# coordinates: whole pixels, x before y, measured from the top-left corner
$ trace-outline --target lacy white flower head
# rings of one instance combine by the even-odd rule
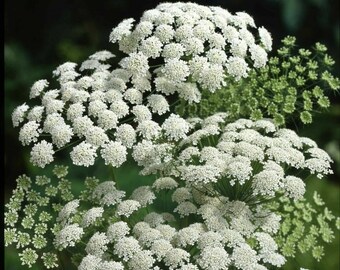
[[[231,120],[237,101],[227,107],[227,113],[216,113],[202,120],[189,108],[209,105],[209,96],[215,93],[238,95],[237,89],[245,83],[261,80],[251,75],[267,76],[267,54],[272,48],[271,34],[263,27],[257,27],[252,17],[243,11],[233,14],[219,7],[177,2],[160,4],[154,9],[145,11],[140,20],[126,19],[111,31],[110,40],[124,54],[113,66],[115,55],[108,51],[98,51],[79,65],[68,61],[51,72],[57,83],[43,79],[32,84],[29,99],[38,99],[32,107],[25,103],[15,109],[12,115],[13,127],[20,127],[19,140],[23,146],[32,146],[30,162],[42,168],[55,161],[57,152],[70,147],[70,157],[73,165],[89,167],[101,158],[105,166],[120,168],[131,156],[137,164],[140,175],[153,175],[141,185],[136,181],[126,190],[119,190],[120,184],[106,179],[103,183],[92,177],[85,178],[84,189],[77,198],[71,191],[71,183],[64,178],[67,174],[67,167],[57,165],[52,173],[58,177],[57,187],[48,177],[37,177],[35,183],[27,176],[18,177],[18,186],[6,207],[5,220],[5,246],[13,244],[23,252],[19,254],[22,263],[31,267],[40,257],[47,268],[59,267],[57,252],[71,251],[73,261],[80,270],[162,270],[216,270],[231,269],[250,270],[279,269],[286,263],[286,257],[294,256],[296,247],[302,252],[310,249],[317,260],[321,258],[323,250],[317,241],[329,242],[335,237],[329,222],[334,220],[340,229],[340,221],[326,207],[321,214],[305,201],[306,176],[314,175],[319,178],[332,173],[331,158],[310,139],[298,136],[293,130],[277,127],[271,119],[253,120],[245,119]],[[315,220],[304,240],[305,224]],[[315,192],[313,199],[318,206],[325,204]],[[321,75],[332,82],[327,72]],[[317,88],[312,95],[321,96]],[[275,110],[270,106],[265,106],[266,110]],[[332,61],[325,56],[325,62]],[[308,65],[314,66],[312,59]],[[301,55],[309,53],[302,50]]]
[[[92,76],[83,76],[77,80],[64,82],[60,82],[60,89],[36,92],[36,82],[31,89],[35,90],[33,97],[41,98],[41,106],[36,106],[32,108],[25,104],[17,107],[13,113],[13,125],[18,126],[24,122],[19,133],[19,139],[23,145],[33,145],[30,159],[34,166],[44,167],[54,161],[56,152],[73,145],[70,155],[73,164],[80,166],[93,166],[98,156],[102,158],[106,164],[115,167],[119,167],[126,161],[128,148],[132,148],[137,142],[144,139],[149,140],[157,139],[164,133],[169,140],[177,140],[185,138],[190,126],[186,121],[177,115],[173,114],[166,118],[162,125],[152,120],[152,116],[163,114],[169,110],[169,105],[163,95],[153,94],[144,99],[149,102],[149,106],[141,105],[143,98],[139,101],[139,93],[137,89],[119,90],[111,81],[115,79],[112,74],[123,74],[117,70],[111,73],[100,71],[93,72]],[[63,72],[68,72],[75,69],[75,65],[68,63],[57,68],[54,74],[62,76]],[[59,104],[57,109],[51,110],[50,103]],[[97,90],[95,84],[101,80],[101,87]]]
[[[318,148],[316,144],[305,138],[300,138],[294,131],[287,129],[279,129],[269,120],[261,120],[255,121],[242,119],[229,123],[226,115],[217,114],[203,120],[195,129],[186,134],[186,138],[180,141],[179,146],[171,145],[177,150],[173,150],[169,160],[161,164],[150,163],[139,164],[147,167],[142,172],[154,172],[158,170],[165,176],[174,177],[185,181],[187,185],[193,185],[199,187],[213,185],[220,192],[224,189],[231,198],[236,198],[248,201],[261,196],[273,197],[278,192],[284,192],[289,198],[300,199],[305,191],[305,184],[302,179],[293,175],[298,171],[305,171],[309,174],[314,174],[319,178],[332,172],[330,165],[332,161],[326,152]],[[245,189],[251,189],[251,194],[247,193]],[[240,188],[245,190],[235,193]],[[189,118],[187,122],[192,122]]]
[[[178,92],[177,99],[183,99],[189,103],[200,102],[202,88],[213,92],[225,85],[225,80],[229,75],[239,79],[246,76],[251,64],[256,68],[264,66],[267,60],[267,52],[271,46],[270,34],[262,27],[258,29],[261,43],[255,44],[255,38],[249,30],[257,30],[254,21],[248,14],[241,12],[232,15],[226,10],[216,7],[205,7],[191,3],[159,4],[155,9],[144,12],[139,24],[133,25],[132,19],[125,20],[111,31],[110,40],[119,43],[119,49],[129,55],[119,61],[120,68],[111,66],[110,61],[116,56],[108,51],[99,51],[92,55],[77,68],[77,63],[67,62],[57,67],[52,73],[59,85],[56,89],[49,89],[50,83],[45,79],[35,82],[31,88],[30,97],[40,99],[42,103],[34,107],[24,104],[16,108],[12,115],[13,125],[18,127],[21,123],[26,122],[21,128],[19,138],[23,145],[35,144],[32,150],[31,161],[36,166],[44,167],[53,161],[56,152],[72,144],[82,142],[75,146],[71,154],[73,164],[81,166],[92,166],[99,153],[106,163],[118,168],[126,159],[126,148],[131,148],[137,140],[137,136],[150,140],[158,137],[160,133],[160,124],[152,120],[153,115],[162,115],[175,109],[165,96]],[[173,114],[162,126],[170,139],[184,138],[188,128],[184,122],[179,126],[179,118]],[[133,120],[138,123],[137,128],[127,123]],[[151,65],[152,60],[157,67]],[[115,142],[122,142],[122,146]]]
[[[207,7],[192,3],[166,3],[158,5],[155,9],[145,11],[138,24],[132,19],[126,19],[113,29],[110,35],[110,41],[119,44],[119,49],[129,55],[121,61],[120,65],[129,75],[134,88],[145,92],[144,83],[149,86],[151,82],[155,83],[157,91],[167,95],[176,92],[183,98],[189,102],[200,102],[200,89],[206,89],[212,93],[225,85],[225,78],[231,76],[238,80],[242,77],[246,77],[251,65],[255,68],[263,67],[267,61],[267,51],[271,50],[272,42],[270,34],[264,27],[256,28],[255,23],[251,16],[244,12],[238,12],[234,15],[219,7]],[[258,32],[260,43],[256,44],[257,32],[254,36],[251,31]],[[154,69],[153,62],[161,68]]]
[[[79,269],[135,270],[144,269],[212,269],[228,269],[233,266],[243,269],[265,269],[271,265],[275,269],[283,266],[286,261],[276,240],[279,230],[281,217],[264,206],[254,206],[239,200],[232,200],[209,191],[214,187],[208,184],[203,187],[191,185],[183,186],[184,181],[176,182],[175,177],[162,177],[157,179],[152,186],[141,186],[134,189],[128,199],[124,199],[125,192],[118,189],[112,180],[99,183],[98,179],[88,177],[85,181],[86,190],[77,198],[66,196],[62,204],[56,205],[38,192],[31,191],[35,184],[41,187],[46,186],[45,192],[51,197],[55,196],[59,190],[63,197],[69,192],[70,184],[63,179],[67,173],[67,167],[56,166],[53,172],[59,179],[58,187],[49,186],[51,179],[38,176],[34,184],[26,175],[18,178],[18,189],[14,196],[6,207],[9,211],[5,213],[5,221],[8,227],[5,231],[6,245],[16,243],[18,248],[25,248],[20,256],[23,264],[32,265],[37,261],[40,250],[51,249],[46,245],[47,237],[46,232],[50,229],[54,236],[51,253],[45,253],[42,258],[46,267],[58,267],[58,261],[54,251],[75,250],[74,258]],[[181,156],[188,163],[192,157],[206,162],[215,151],[213,147],[200,151],[194,147]],[[162,192],[172,196],[157,196],[157,200],[170,199],[178,206],[171,206],[173,214],[164,213],[153,210],[156,194]],[[25,215],[20,222],[18,212],[26,196],[29,201],[36,202],[38,206],[29,203],[21,212]],[[51,205],[55,212],[54,217],[41,209]],[[204,123],[221,123],[219,117],[213,117]],[[14,226],[19,221],[25,230],[20,228],[18,232]],[[39,212],[39,224],[31,219]],[[329,211],[325,213],[328,219],[336,219]],[[250,122],[241,121],[232,128],[241,126]],[[329,224],[318,217],[326,229]],[[34,249],[26,248],[29,244],[32,239]],[[292,188],[288,192],[295,193],[300,190]],[[31,237],[30,230],[38,234]],[[278,202],[284,204],[287,197]],[[271,166],[279,172],[279,167]],[[298,207],[302,211],[310,209]],[[315,199],[321,204],[320,198]],[[192,221],[187,224],[186,219]],[[195,254],[191,253],[194,248]]]

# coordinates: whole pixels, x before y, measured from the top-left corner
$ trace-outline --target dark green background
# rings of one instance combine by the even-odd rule
[[[4,121],[5,147],[4,159],[5,163],[5,201],[7,201],[11,191],[15,186],[15,178],[22,173],[32,174],[44,172],[33,167],[29,164],[29,147],[22,147],[18,141],[18,129],[12,128],[10,116],[13,109],[17,106],[28,100],[29,90],[34,81],[44,78],[50,79],[52,70],[58,65],[67,61],[81,62],[89,55],[98,50],[106,49],[114,52],[114,46],[107,41],[112,28],[123,19],[131,17],[138,19],[144,10],[155,7],[160,1],[127,1],[117,0],[105,1],[53,0],[6,0],[4,16],[5,36],[4,54],[5,66],[5,117]],[[340,55],[339,20],[339,0],[235,0],[221,1],[195,1],[207,5],[218,5],[232,12],[245,11],[253,16],[257,25],[266,27],[272,34],[274,41],[274,50],[279,46],[279,42],[285,35],[296,35],[298,46],[311,47],[317,40],[327,45],[329,52],[337,62],[334,74],[339,76]],[[310,137],[318,142],[319,146],[329,151],[335,161],[333,168],[336,173],[327,180],[310,182],[310,189],[318,188],[328,204],[330,209],[339,215],[340,154],[339,150],[340,132],[340,108],[338,96],[331,96],[333,105],[328,112],[315,118],[314,124],[304,127],[298,127],[298,133]],[[339,233],[337,238],[327,251],[327,255],[322,262],[311,267],[310,258],[298,257],[297,261],[307,268],[314,269],[339,269]],[[118,175],[123,185],[135,180],[137,172],[128,165],[119,170]],[[72,171],[72,178],[79,179],[87,175],[99,174],[105,176],[106,172],[101,168],[87,170],[80,168]],[[6,270],[26,268],[19,265],[16,254],[7,249],[5,266]],[[67,154],[63,153],[59,156],[61,164],[68,162]],[[286,265],[285,269],[298,269],[297,266]],[[50,166],[45,169],[50,171]]]

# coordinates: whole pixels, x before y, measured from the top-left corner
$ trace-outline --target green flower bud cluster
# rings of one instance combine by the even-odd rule
[[[53,182],[57,185],[52,185],[51,178],[44,176],[37,176],[33,181],[29,176],[23,175],[17,178],[17,186],[12,195],[9,202],[5,206],[6,210],[5,215],[5,224],[6,228],[4,234],[5,246],[16,245],[16,248],[22,252],[19,255],[22,264],[30,267],[37,262],[40,256],[44,265],[48,269],[58,267],[58,259],[52,243],[53,237],[53,230],[58,212],[64,203],[72,199],[71,186],[69,181],[63,178],[67,175],[67,167],[63,166],[55,166],[53,173],[59,180]]]
[[[305,254],[309,252],[319,262],[324,255],[324,243],[330,243],[334,238],[334,229],[339,230],[339,216],[337,219],[327,207],[323,208],[324,203],[319,194],[315,190],[313,198],[313,202],[309,202],[304,198],[295,202],[286,197],[281,197],[278,202],[271,202],[269,208],[279,213],[282,219],[280,230],[275,239],[283,255],[287,257],[295,257],[298,252]]]
[[[307,124],[312,122],[312,114],[318,110],[327,108],[331,105],[329,99],[326,95],[329,90],[337,91],[340,87],[340,80],[332,75],[330,71],[335,62],[326,52],[327,48],[320,43],[316,43],[312,50],[304,49],[297,49],[295,37],[288,36],[282,40],[283,47],[277,50],[276,56],[270,58],[266,66],[257,70],[251,70],[248,77],[236,82],[227,79],[227,85],[222,89],[213,93],[202,91],[202,101],[198,104],[187,105],[185,111],[181,105],[182,114],[192,116],[196,116],[205,117],[217,111],[226,111],[235,119],[242,117],[250,118],[256,120],[266,117],[273,118],[277,125],[283,125],[293,118],[299,118],[302,123]]]

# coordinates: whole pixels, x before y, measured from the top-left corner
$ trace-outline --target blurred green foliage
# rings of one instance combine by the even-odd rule
[[[14,108],[27,100],[30,86],[38,79],[51,78],[53,68],[66,61],[80,62],[97,50],[108,49],[117,54],[115,47],[107,42],[111,29],[123,19],[130,17],[139,18],[144,10],[155,7],[160,1],[113,0],[109,1],[55,0],[46,1],[40,0],[33,1],[25,0],[5,0],[5,10],[4,14],[5,32],[4,61],[5,59],[4,120],[5,146],[4,158],[5,166],[5,201],[7,201],[15,185],[15,179],[21,174],[49,173],[50,167],[43,170],[35,168],[28,163],[28,147],[22,147],[18,141],[18,130],[12,128],[11,113]],[[279,41],[287,35],[296,35],[300,43],[299,46],[308,48],[317,41],[324,43],[329,49],[329,53],[337,62],[335,74],[339,76],[340,65],[339,4],[338,0],[216,0],[211,0],[207,4],[221,6],[232,12],[245,11],[253,16],[258,26],[265,26],[272,34],[274,41],[274,51],[279,45]],[[308,197],[316,188],[335,215],[340,215],[340,153],[339,149],[340,135],[340,104],[338,95],[331,97],[332,106],[328,112],[316,117],[312,125],[293,127],[301,135],[307,136],[317,141],[320,147],[326,149],[335,161],[333,168],[335,173],[329,180],[312,181],[308,185]],[[340,269],[339,260],[339,233],[337,232],[335,241],[326,247],[326,255],[320,263],[316,263],[308,257],[300,256],[294,261],[287,263],[284,269],[298,269],[298,265],[312,270],[325,269]],[[137,167],[130,162],[115,172],[119,187],[126,190],[129,194],[134,187],[131,183],[139,186],[152,181],[152,177],[139,177]],[[82,181],[86,176],[95,176],[106,181],[109,174],[104,166],[88,169],[72,167],[71,176],[74,181],[75,192],[80,192]],[[5,270],[23,269],[14,248],[7,248],[5,255]],[[69,162],[66,154],[60,153],[59,160],[61,165]],[[208,1],[194,1],[206,5]],[[68,266],[64,269],[72,269]],[[33,270],[40,268],[32,267]]]

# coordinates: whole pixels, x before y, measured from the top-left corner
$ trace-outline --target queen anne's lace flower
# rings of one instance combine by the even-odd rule
[[[116,42],[114,41],[119,40],[130,33],[131,32],[130,29],[132,28],[132,24],[134,21],[134,19],[130,18],[131,19],[126,19],[121,22],[118,26],[114,28],[110,35],[110,41],[112,42]]]
[[[123,146],[120,142],[114,142],[110,141],[110,142],[104,145],[100,151],[102,157],[105,161],[105,165],[110,165],[114,167],[120,167],[126,160],[127,153],[126,148],[127,147]]]
[[[141,207],[144,207],[153,202],[154,199],[156,198],[154,193],[152,192],[150,187],[148,186],[141,186],[134,190],[132,194],[131,195],[131,199],[136,201],[140,203]]]
[[[175,235],[173,239],[174,243],[176,243],[176,246],[185,248],[185,247],[194,245],[198,239],[200,235],[200,232],[196,229],[192,227],[187,227],[178,231],[176,235]]]
[[[82,221],[82,226],[85,228],[95,223],[97,219],[101,218],[104,211],[105,210],[101,207],[93,207],[84,214]]]
[[[188,215],[196,213],[197,209],[197,207],[192,203],[188,201],[184,201],[186,202],[181,202],[174,210],[174,212],[178,212],[178,213],[181,217],[188,216]]]
[[[138,201],[134,200],[126,200],[121,202],[120,202],[117,207],[116,214],[118,216],[124,216],[129,217],[134,211],[138,210],[141,206],[141,205]]]
[[[164,261],[166,266],[168,266],[170,270],[175,269],[180,266],[189,261],[190,254],[184,250],[179,248],[173,248],[169,250],[168,250],[164,257]]]
[[[109,261],[102,261],[99,266],[99,269],[102,270],[124,270],[124,266],[121,262]]]
[[[158,260],[159,260],[163,259],[168,251],[173,248],[170,242],[166,240],[162,239],[157,239],[159,240],[154,241],[150,248],[151,250],[155,255]]]
[[[68,219],[71,215],[76,213],[79,206],[79,200],[77,199],[72,201],[71,201],[66,204],[61,210],[58,215],[57,220],[59,222],[66,223]]]
[[[133,255],[137,252],[141,250],[141,248],[137,240],[132,237],[123,237],[116,242],[114,246],[114,252],[120,259],[121,257],[123,261],[127,261],[132,258]]]
[[[165,121],[162,126],[167,137],[171,140],[177,140],[182,139],[186,137],[186,134],[189,130],[189,124],[183,119],[177,115],[173,114],[171,114]]]
[[[276,128],[272,120],[229,119],[227,113],[218,113],[203,119],[197,118],[185,119],[180,116],[191,112],[187,105],[196,106],[207,93],[229,88],[227,84],[247,78],[252,69],[264,68],[268,60],[267,52],[273,47],[270,33],[263,27],[257,28],[252,17],[243,11],[232,14],[219,7],[206,7],[191,3],[161,3],[154,9],[145,12],[139,22],[132,19],[123,20],[110,34],[110,42],[116,43],[123,55],[114,68],[108,60],[115,56],[109,51],[100,51],[93,54],[78,67],[77,63],[67,62],[54,69],[53,75],[58,83],[55,89],[48,89],[50,83],[46,80],[39,80],[31,86],[30,97],[40,99],[40,104],[32,108],[24,104],[13,110],[12,121],[15,127],[23,123],[19,133],[19,139],[23,145],[33,144],[30,161],[35,165],[44,167],[53,161],[54,147],[60,149],[75,144],[70,154],[73,164],[86,167],[94,165],[98,152],[107,166],[121,167],[130,154],[141,168],[140,175],[157,174],[158,178],[149,186],[140,186],[127,194],[117,189],[113,180],[99,183],[97,179],[87,178],[85,183],[87,190],[81,193],[80,199],[74,199],[69,191],[69,182],[60,174],[58,187],[46,187],[47,194],[60,194],[63,201],[71,200],[63,206],[53,203],[53,210],[59,213],[52,231],[55,235],[54,244],[57,249],[62,250],[85,241],[84,251],[88,254],[79,262],[79,270],[96,270],[149,269],[160,270],[160,266],[171,270],[226,269],[232,267],[245,270],[262,270],[272,266],[282,267],[286,259],[278,252],[279,248],[274,238],[280,228],[281,216],[260,205],[278,194],[282,195],[280,203],[292,199],[297,204],[305,192],[305,182],[292,173],[303,171],[321,177],[332,172],[330,157],[311,140],[299,137],[293,130]],[[31,241],[34,248],[46,247],[44,235],[47,231],[47,222],[53,218],[45,212],[39,212],[34,202],[40,207],[49,204],[39,193],[31,190],[32,181],[22,176],[19,181],[17,198],[10,201],[5,220],[11,228],[5,231],[5,244],[17,243],[17,248],[26,248],[20,255],[22,262],[30,266],[38,259],[36,251],[27,247]],[[150,208],[145,209],[157,199],[156,194],[171,201],[172,213],[149,212]],[[34,230],[34,237],[15,229],[20,217],[17,211],[26,195],[29,203],[23,211],[22,227]],[[324,216],[318,215],[318,223],[322,225],[324,219],[335,219],[325,210]],[[55,257],[47,264],[44,252],[42,258],[47,268],[55,266]],[[327,240],[334,236],[324,227],[322,237]],[[41,187],[50,181],[39,177],[36,182]],[[41,223],[34,226],[34,216],[38,212]],[[92,206],[82,211],[82,199]],[[306,209],[304,220],[309,219],[310,209]],[[196,223],[185,226],[189,220],[200,220]],[[268,102],[254,97],[251,102]],[[296,230],[303,228],[295,220]],[[111,261],[111,255],[123,262]],[[177,224],[177,218],[185,220]],[[321,253],[317,246],[315,253]]]
[[[127,223],[122,221],[120,221],[110,225],[107,230],[107,236],[110,242],[115,241],[117,241],[122,238],[129,234],[130,230],[130,229]]]
[[[146,120],[141,122],[140,122],[136,130],[137,132],[137,133],[141,134],[141,136],[147,140],[151,140],[156,138],[159,137],[161,130],[160,126],[155,122],[151,120]]]
[[[254,268],[257,264],[258,257],[257,256],[256,251],[255,251],[247,244],[243,243],[238,246],[239,247],[234,248],[233,253],[231,257],[231,259],[234,263],[235,266],[241,269],[248,270],[254,269]]]
[[[261,39],[261,41],[265,49],[270,51],[272,48],[272,38],[269,32],[263,27],[259,27],[258,30],[259,30],[259,34]]]
[[[96,148],[90,144],[85,142],[83,142],[78,145],[79,146],[75,146],[70,154],[72,160],[75,165],[78,165],[87,167],[94,164],[95,159],[97,156],[96,152]]]
[[[136,140],[136,133],[134,129],[131,125],[127,124],[123,124],[118,127],[116,131],[116,137],[117,141],[119,141],[125,146],[128,148],[131,148],[135,142]]]
[[[230,260],[228,254],[223,248],[217,247],[210,247],[203,249],[198,260],[198,264],[204,269],[209,270],[207,269],[216,270],[224,270],[228,269],[228,264],[229,266]]]
[[[177,187],[178,185],[178,184],[173,178],[169,177],[162,177],[164,178],[159,178],[155,180],[152,187],[157,191],[159,191],[165,189],[173,189]]]
[[[22,143],[23,145],[27,145],[31,143],[32,142],[36,142],[39,135],[42,131],[39,127],[39,124],[35,121],[30,121],[25,124],[24,124],[19,133],[19,139]]]
[[[237,57],[231,56],[227,61],[226,67],[229,73],[233,76],[234,76],[236,80],[240,80],[242,76],[243,77],[247,77],[247,72],[248,74],[249,69],[248,65],[244,59],[236,56]]]
[[[305,192],[305,184],[302,179],[294,176],[287,176],[283,179],[284,187],[284,188],[288,197],[295,199],[293,200],[298,200],[302,198]]]
[[[31,155],[30,160],[34,166],[35,165],[44,168],[47,164],[51,163],[54,159],[53,157],[54,153],[53,147],[51,143],[49,143],[44,140],[34,145],[31,151]]]
[[[140,165],[155,169],[167,177],[175,177],[189,185],[200,189],[204,187],[206,193],[211,195],[211,184],[220,191],[226,189],[225,184],[228,188],[237,189],[236,185],[247,185],[255,197],[259,195],[273,197],[277,192],[284,191],[290,198],[298,199],[302,197],[305,191],[303,180],[296,178],[290,178],[297,181],[288,181],[291,176],[285,176],[284,167],[288,166],[298,170],[306,170],[319,175],[330,173],[330,159],[327,153],[319,149],[313,143],[302,147],[304,139],[300,139],[294,132],[286,129],[277,129],[270,120],[262,120],[256,121],[241,119],[229,124],[226,115],[217,114],[200,121],[195,120],[190,131],[183,132],[183,139],[178,142],[179,148],[173,145],[174,149],[179,149],[177,153],[171,157],[171,165],[159,166],[159,160],[153,157],[156,146],[149,142],[145,142],[135,149],[134,156]],[[171,115],[164,123],[162,127],[168,136],[167,132],[174,132],[180,123],[176,124],[177,116]],[[180,188],[172,194],[173,200],[180,204],[191,199],[191,194],[186,196],[181,195],[186,188]],[[215,134],[214,142],[208,147],[196,147],[203,138],[209,138],[210,134]],[[218,219],[208,221],[212,227],[219,223]],[[182,216],[193,212],[184,213],[180,205],[177,209]],[[243,220],[234,219],[235,226]],[[185,123],[189,124],[192,120],[188,119]],[[252,231],[247,229],[248,233]]]
[[[151,121],[152,115],[150,111],[146,106],[142,105],[137,105],[132,109],[132,113],[133,113],[135,117],[134,121],[135,121],[139,123],[146,121]]]
[[[24,103],[23,105],[19,106],[13,111],[12,116],[12,122],[14,127],[20,126],[18,125],[24,120],[25,114],[29,108],[29,106]]]
[[[103,254],[107,249],[108,248],[107,245],[109,242],[109,241],[105,233],[102,233],[96,232],[89,240],[86,246],[85,251],[88,253],[86,254],[91,254],[99,257],[103,255]]]
[[[153,263],[154,265],[155,260],[152,256],[152,255],[151,251],[147,250],[140,250],[142,251],[137,251],[131,258],[128,263],[129,268],[132,270],[145,270],[152,269]]]
[[[30,98],[34,98],[40,95],[45,88],[49,86],[49,84],[47,80],[38,80],[32,85],[30,93]]]
[[[165,222],[165,221],[164,217],[160,214],[153,212],[151,212],[144,217],[144,221],[148,223],[150,226],[151,227],[155,227]]]
[[[79,227],[79,225],[77,224],[72,224],[65,226],[56,236],[55,241],[55,245],[61,249],[74,246],[77,241],[79,241],[84,233],[83,228]]]
[[[90,254],[89,254],[83,258],[78,267],[79,270],[94,270],[98,269],[98,265],[99,266],[101,262],[101,258],[97,256]]]
[[[161,115],[169,111],[169,105],[166,99],[161,95],[157,95],[153,94],[148,97],[148,104],[151,108],[152,112]]]

